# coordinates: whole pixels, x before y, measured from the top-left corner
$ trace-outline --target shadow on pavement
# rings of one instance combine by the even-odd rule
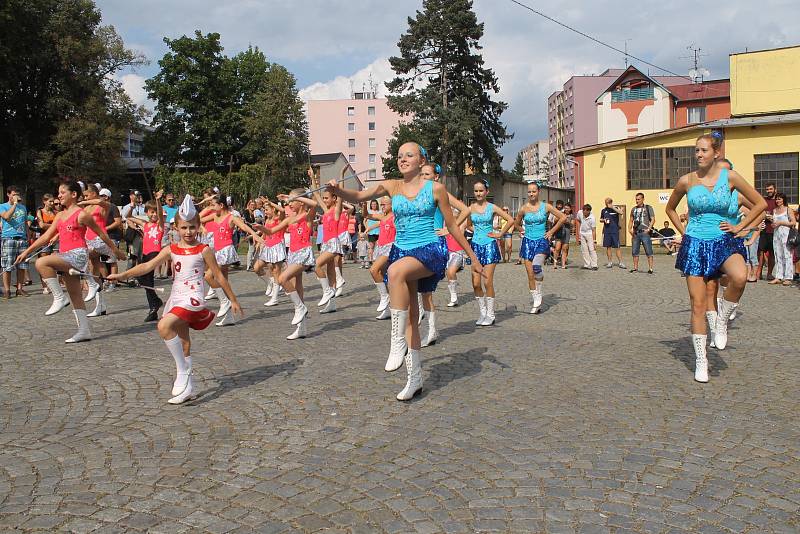
[[[488,347],[479,347],[468,351],[438,356],[431,358],[424,358],[422,362],[423,372],[427,371],[428,376],[420,398],[425,398],[428,394],[444,387],[456,380],[479,374],[483,369],[484,362],[492,363],[503,369],[509,369],[511,367],[487,352]]]
[[[304,360],[298,358],[278,364],[268,365],[257,367],[213,378],[219,383],[217,387],[204,391],[194,400],[185,404],[194,405],[201,404],[212,401],[229,392],[238,389],[251,386],[267,380],[276,375],[284,373],[291,375],[297,370]]]
[[[686,337],[674,340],[663,340],[658,342],[670,348],[670,355],[677,360],[683,363],[688,370],[694,372],[695,364],[695,358],[694,349],[692,344],[691,335],[687,332]],[[718,350],[708,347],[707,350],[707,357],[709,364],[709,376],[719,376],[720,372],[728,369],[728,365],[720,355]]]

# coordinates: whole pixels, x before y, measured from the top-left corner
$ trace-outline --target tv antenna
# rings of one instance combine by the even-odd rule
[[[624,39],[624,56],[625,68],[627,71],[628,65],[629,67],[628,58],[628,42],[632,40],[632,38],[626,38],[628,39]]]
[[[686,59],[691,60],[693,66],[689,73],[693,83],[702,82],[704,76],[708,74],[707,70],[701,66],[700,58],[709,56],[706,54],[701,54],[702,48],[696,47],[693,43],[686,47],[692,52],[692,56],[683,56],[678,59]]]

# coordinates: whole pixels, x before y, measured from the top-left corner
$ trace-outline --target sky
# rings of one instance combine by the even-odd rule
[[[196,30],[219,33],[227,55],[232,56],[251,45],[263,50],[269,60],[286,66],[297,77],[301,98],[348,98],[352,86],[359,91],[370,78],[379,85],[381,96],[386,93],[382,83],[393,77],[387,58],[398,53],[397,42],[408,26],[407,20],[422,8],[422,0],[225,0],[139,0],[135,2],[116,0],[96,0],[105,24],[114,25],[128,47],[143,53],[151,61],[148,66],[118,74],[134,102],[150,106],[142,83],[158,71],[158,61],[167,50],[162,38],[192,35]],[[677,74],[687,74],[692,66],[690,47],[699,48],[707,79],[728,78],[728,54],[800,44],[800,9],[796,0],[734,0],[711,2],[685,0],[625,2],[606,0],[579,0],[567,6],[560,0],[520,0],[527,5],[621,50],[627,45],[629,53]],[[573,75],[598,74],[607,68],[623,68],[624,56],[520,7],[510,0],[474,0],[474,8],[479,21],[484,23],[483,56],[487,67],[493,69],[501,84],[498,98],[509,105],[502,118],[514,138],[501,148],[505,168],[511,168],[518,151],[532,142],[547,137],[546,99]],[[631,63],[651,74],[662,74],[632,59]]]

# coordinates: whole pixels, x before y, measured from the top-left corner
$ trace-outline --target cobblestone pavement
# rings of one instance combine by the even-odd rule
[[[393,399],[405,382],[405,372],[384,373],[389,324],[373,320],[377,297],[367,273],[348,264],[346,292],[335,315],[311,315],[309,338],[288,343],[290,305],[264,308],[263,286],[251,273],[235,272],[231,280],[248,314],[239,325],[193,333],[195,370],[202,396],[187,406],[167,405],[175,365],[150,324],[142,324],[145,300],[142,290],[122,289],[109,295],[110,315],[92,320],[96,340],[73,346],[61,342],[75,330],[69,309],[47,319],[42,315],[51,300],[39,295],[1,302],[0,426],[0,530],[100,532],[424,532],[800,532],[800,445],[798,379],[797,289],[750,283],[725,352],[710,351],[711,383],[694,383],[686,290],[669,257],[659,256],[655,276],[600,267],[599,272],[546,270],[544,312],[537,316],[526,315],[528,296],[521,266],[498,267],[498,326],[475,329],[475,302],[469,297],[467,273],[461,275],[462,306],[438,311],[442,342],[423,351],[424,394],[407,405]],[[319,287],[307,276],[311,303],[319,297]],[[436,303],[445,304],[446,287],[440,287]]]

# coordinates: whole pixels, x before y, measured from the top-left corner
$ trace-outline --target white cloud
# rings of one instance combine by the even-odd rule
[[[145,78],[135,73],[128,73],[123,75],[119,78],[124,89],[133,102],[134,104],[144,106],[152,111],[153,108],[153,102],[148,99],[146,91],[144,87]]]
[[[385,96],[387,92],[384,83],[394,77],[393,72],[387,58],[380,58],[350,76],[339,76],[326,82],[318,82],[301,89],[299,93],[300,98],[306,101],[313,100],[345,99],[350,98],[351,91],[357,92],[370,91],[370,81],[376,86],[378,96]]]

